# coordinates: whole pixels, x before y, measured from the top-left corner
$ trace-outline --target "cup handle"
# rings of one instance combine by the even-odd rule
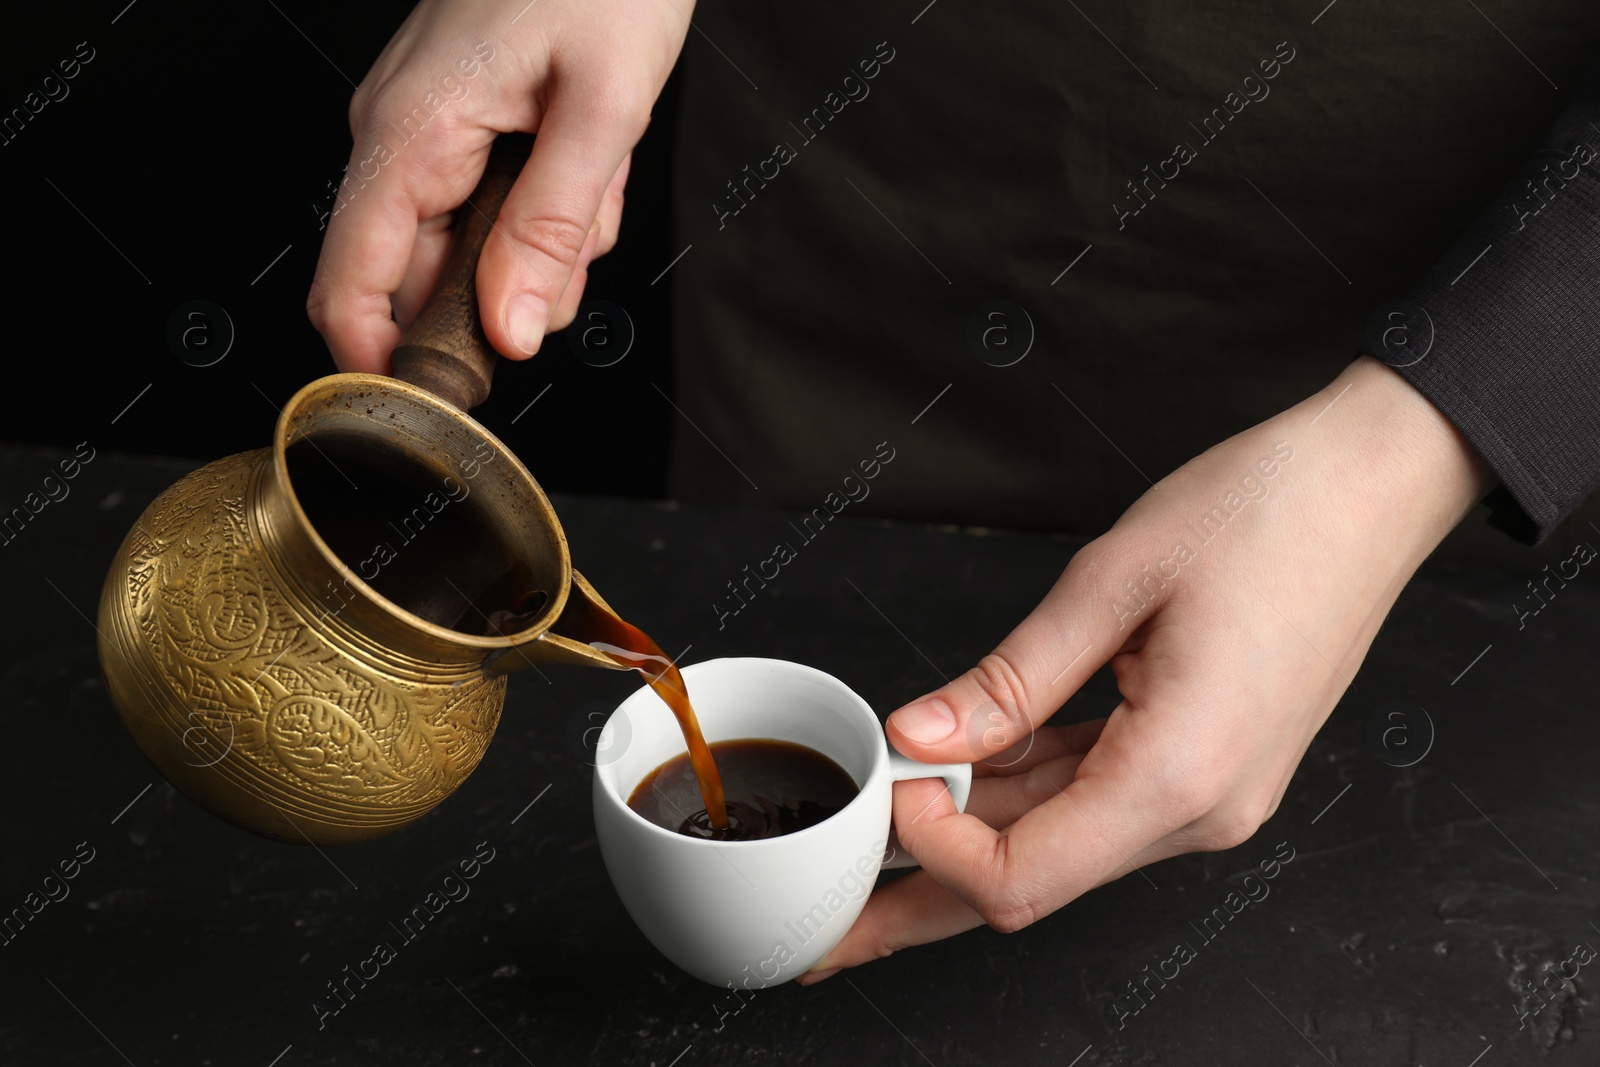
[[[964,811],[969,796],[972,773],[971,765],[965,763],[943,764],[929,764],[916,761],[899,753],[890,745],[888,749],[890,774],[892,781],[898,781],[937,777],[943,779],[958,811]],[[888,861],[882,864],[882,869],[895,869],[916,866],[919,862],[901,847],[897,847],[895,855]]]

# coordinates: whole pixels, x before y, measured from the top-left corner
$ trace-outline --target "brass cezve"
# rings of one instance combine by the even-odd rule
[[[407,825],[450,795],[478,765],[499,721],[509,671],[532,664],[559,663],[626,669],[590,646],[558,635],[562,610],[574,595],[611,610],[572,567],[566,539],[550,503],[516,455],[464,411],[486,398],[495,358],[477,321],[474,277],[478,252],[527,151],[527,141],[502,136],[463,220],[439,289],[392,357],[397,378],[363,374],[337,374],[308,384],[282,409],[272,446],[207,463],[162,493],[138,520],[111,564],[99,607],[100,659],[111,700],[134,739],[168,780],[202,806],[239,826],[279,840],[328,844],[367,840]],[[308,520],[291,486],[284,452],[293,441],[333,434],[361,438],[395,456],[406,456],[444,477],[492,449],[472,486],[496,531],[550,598],[528,627],[503,637],[453,631],[414,615],[380,595],[333,552]]]

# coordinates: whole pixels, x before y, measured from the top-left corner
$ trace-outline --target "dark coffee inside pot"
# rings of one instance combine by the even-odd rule
[[[346,434],[321,434],[292,442],[284,452],[291,486],[311,525],[340,559],[374,590],[403,609],[430,622],[463,633],[484,634],[490,620],[514,615],[532,620],[530,598],[542,608],[546,595],[526,596],[537,584],[525,560],[510,548],[465,478],[440,474],[417,459],[368,437]]]
[[[442,476],[419,460],[369,437],[347,434],[321,434],[291,443],[284,453],[291,486],[312,526],[341,560],[381,595],[410,613],[458,632],[488,636],[512,635],[536,622],[550,599],[526,561],[512,549],[464,478]],[[679,670],[653,640],[637,628],[573,595],[568,598],[557,633],[590,645],[621,665],[638,670],[673,712],[683,733],[700,794],[698,803],[714,827],[727,826],[719,772],[706,745]]]
[[[755,739],[719,741],[709,746],[725,790],[728,826],[716,828],[700,802],[696,780],[687,754],[674,757],[644,777],[627,801],[633,810],[651,822],[684,835],[722,841],[756,840],[781,836],[816,825],[839,811],[860,793],[856,782],[836,762],[809,747],[786,741]]]

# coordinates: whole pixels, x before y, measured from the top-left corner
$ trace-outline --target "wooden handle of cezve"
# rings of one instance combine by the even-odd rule
[[[494,142],[487,167],[476,189],[456,213],[455,236],[436,289],[391,355],[392,376],[427,390],[464,411],[478,405],[488,397],[494,368],[499,357],[487,340],[480,323],[475,276],[480,253],[505,198],[531,153],[532,136],[521,134],[502,134]]]

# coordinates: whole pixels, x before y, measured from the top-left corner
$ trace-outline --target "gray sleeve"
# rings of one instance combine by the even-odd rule
[[[1490,496],[1491,524],[1522,541],[1537,543],[1587,496],[1600,476],[1600,68],[1595,69],[1529,161],[1405,300],[1379,307],[1368,322],[1365,351],[1391,365],[1453,422],[1502,482]]]

